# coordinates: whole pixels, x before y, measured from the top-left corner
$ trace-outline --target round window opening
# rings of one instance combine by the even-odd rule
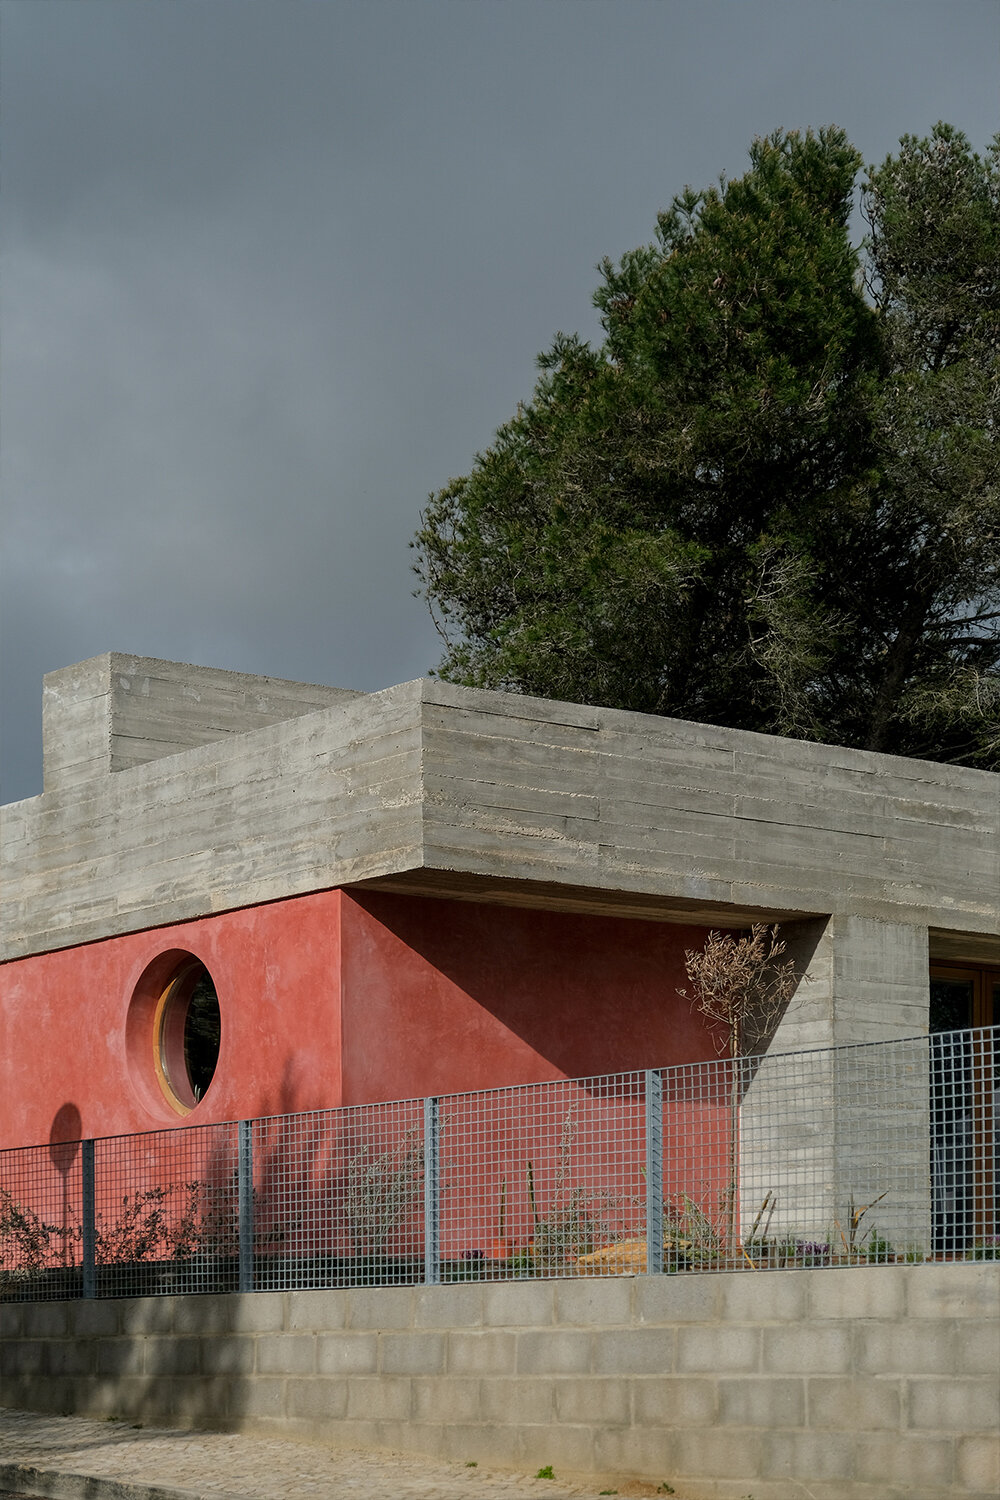
[[[199,960],[192,958],[173,973],[159,998],[154,1023],[154,1044],[156,1069],[161,1087],[171,1105],[183,1112],[193,1109],[204,1096],[211,1084],[218,1063],[221,1035],[220,1008],[214,982],[208,970]]]

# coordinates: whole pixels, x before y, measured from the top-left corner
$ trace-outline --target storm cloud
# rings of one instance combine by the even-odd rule
[[[2,0],[3,280],[2,490],[4,509],[3,665],[4,801],[40,791],[39,686],[44,672],[110,649],[372,690],[425,673],[440,653],[426,606],[414,597],[409,544],[427,493],[464,471],[534,382],[534,357],[559,328],[595,336],[595,262],[650,239],[657,213],[681,187],[741,173],[754,134],[840,123],[870,161],[945,117],[984,147],[999,118],[1000,10],[992,0],[478,0]]]

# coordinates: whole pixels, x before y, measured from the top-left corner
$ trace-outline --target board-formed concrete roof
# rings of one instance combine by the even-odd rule
[[[427,678],[365,695],[111,653],[45,678],[45,791],[3,810],[3,957],[9,959],[326,888],[358,884],[421,894],[714,923],[844,913],[929,927],[946,956],[950,933],[962,934],[962,952],[988,961],[1000,954],[1000,777],[987,772],[637,714],[456,687]]]

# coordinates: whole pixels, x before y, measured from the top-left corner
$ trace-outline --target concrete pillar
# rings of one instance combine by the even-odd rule
[[[769,1223],[769,1236],[830,1244],[836,1254],[858,1244],[873,1226],[897,1248],[928,1249],[930,1230],[930,1133],[927,1034],[929,997],[927,929],[846,915],[785,925],[781,932],[803,976],[764,1058],[745,1081],[741,1109],[741,1223],[746,1236],[768,1193],[774,1204]],[[869,1048],[872,1041],[893,1045]]]

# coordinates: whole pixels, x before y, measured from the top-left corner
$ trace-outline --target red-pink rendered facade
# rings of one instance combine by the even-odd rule
[[[713,1039],[678,989],[684,985],[684,951],[704,942],[704,928],[369,892],[332,890],[9,962],[0,973],[0,1144],[6,1147],[43,1143],[64,1133],[54,1121],[79,1120],[75,1134],[97,1136],[687,1062],[714,1056]],[[174,1112],[156,1084],[148,997],[183,952],[201,959],[215,981],[223,1022],[216,1075],[203,1101],[186,1117]]]

